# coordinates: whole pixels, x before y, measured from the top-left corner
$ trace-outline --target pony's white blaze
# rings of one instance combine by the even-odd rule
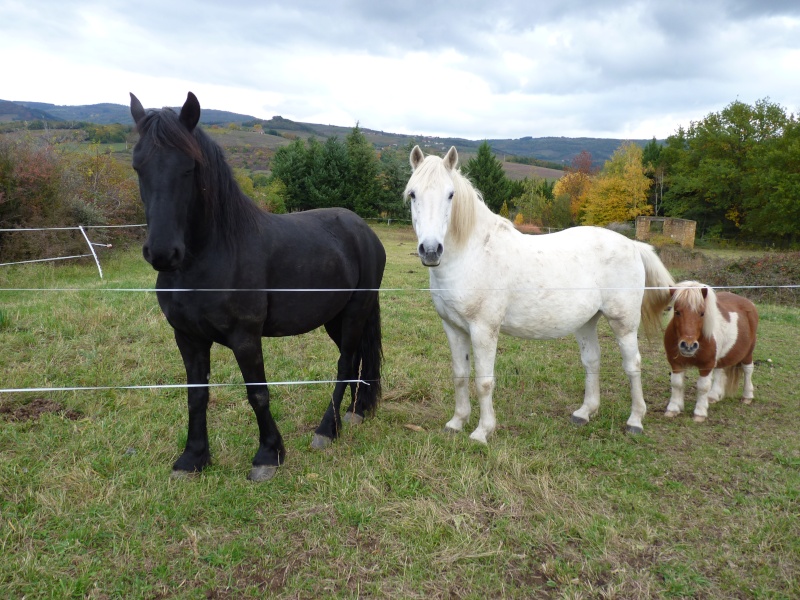
[[[446,428],[461,431],[470,414],[469,379],[473,362],[481,416],[472,438],[484,443],[496,426],[492,403],[495,355],[500,332],[528,339],[551,339],[573,334],[578,338],[587,379],[583,405],[573,413],[573,421],[585,424],[599,407],[599,346],[596,328],[600,315],[606,316],[617,339],[623,355],[623,366],[631,381],[632,410],[627,429],[640,433],[646,409],[641,388],[640,359],[637,336],[641,315],[647,316],[646,324],[658,326],[660,313],[670,300],[667,290],[644,292],[644,286],[668,288],[674,282],[650,247],[601,228],[575,228],[547,236],[521,235],[508,220],[491,213],[467,179],[455,167],[458,155],[453,147],[443,160],[433,156],[424,157],[417,146],[409,159],[414,170],[406,189],[423,264],[431,266],[429,274],[434,305],[442,321],[451,348],[454,377],[456,411]],[[443,245],[437,257],[433,242]]]

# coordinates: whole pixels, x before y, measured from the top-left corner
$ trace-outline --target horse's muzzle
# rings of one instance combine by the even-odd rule
[[[688,358],[692,358],[699,351],[700,345],[698,341],[688,342],[683,340],[678,343],[678,350],[681,355]]]
[[[150,248],[149,244],[145,244],[142,250],[143,256],[148,263],[157,271],[162,272],[172,272],[177,270],[181,265],[183,261],[185,253],[183,248],[175,246],[164,251],[154,252]]]
[[[418,252],[423,266],[430,267],[437,267],[440,263],[443,252],[443,247],[441,243],[438,243],[435,247],[431,244],[423,243],[419,245]]]

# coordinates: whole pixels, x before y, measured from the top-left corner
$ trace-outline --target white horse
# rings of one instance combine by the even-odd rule
[[[618,341],[631,388],[632,410],[626,426],[630,433],[641,433],[646,407],[641,386],[641,361],[636,333],[642,318],[648,332],[660,333],[660,315],[670,300],[669,287],[675,282],[650,245],[631,240],[610,230],[592,227],[579,227],[540,236],[522,234],[506,219],[491,212],[473,186],[457,169],[458,155],[452,146],[444,158],[424,155],[417,145],[409,155],[413,172],[404,193],[409,201],[422,264],[430,268],[430,287],[435,307],[441,319],[451,348],[455,393],[455,414],[444,428],[460,432],[470,415],[469,384],[472,351],[480,410],[479,424],[469,437],[484,444],[497,425],[492,403],[496,350],[500,332],[526,339],[553,339],[575,333],[586,373],[584,404],[572,414],[572,421],[584,425],[599,409],[599,377],[600,349],[596,326],[601,315],[605,316]]]

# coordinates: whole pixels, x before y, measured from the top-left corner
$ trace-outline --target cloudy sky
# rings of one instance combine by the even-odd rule
[[[483,139],[551,136],[633,138],[665,137],[738,99],[749,104],[766,97],[794,113],[800,112],[800,2],[796,0],[552,0],[546,3],[533,0],[287,0],[280,2],[248,0],[0,0],[0,99],[37,101],[58,104],[128,103],[128,91],[134,92],[146,107],[179,106],[191,89],[203,106],[267,118],[277,114],[298,121],[363,127],[394,132]]]

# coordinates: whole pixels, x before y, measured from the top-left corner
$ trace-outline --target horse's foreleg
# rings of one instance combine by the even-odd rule
[[[671,391],[671,396],[665,411],[665,416],[671,418],[676,416],[683,411],[684,405],[684,372],[672,372],[670,377]]]
[[[494,368],[499,334],[499,330],[483,326],[473,326],[470,332],[474,356],[475,374],[475,385],[479,402],[480,414],[478,425],[469,438],[482,443],[487,443],[487,438],[492,434],[496,427],[496,422],[492,397],[495,385]]]
[[[470,416],[471,408],[469,397],[469,385],[471,364],[470,355],[471,350],[469,335],[464,331],[444,321],[443,325],[449,344],[452,357],[452,366],[455,396],[455,410],[453,418],[445,425],[445,431],[460,432]]]
[[[706,420],[708,413],[708,398],[712,383],[712,373],[707,370],[704,376],[702,370],[696,384],[696,391],[697,395],[693,419],[696,422],[700,423]]]
[[[571,419],[573,423],[580,425],[586,424],[597,411],[600,403],[599,386],[600,352],[597,330],[599,314],[575,332],[576,337],[580,347],[581,360],[585,370],[585,384],[584,401],[581,407],[573,413]]]
[[[724,397],[727,376],[724,368],[715,368],[712,373],[712,383],[711,388],[708,394],[708,403],[711,404],[716,403]]]
[[[285,450],[282,439],[269,407],[270,400],[266,379],[260,337],[248,337],[244,340],[231,346],[247,387],[247,394],[248,400],[255,414],[259,432],[259,447],[252,461],[253,468],[247,478],[255,481],[263,481],[273,477],[285,459]]]
[[[209,398],[209,390],[207,386],[210,374],[210,352],[211,342],[191,338],[176,330],[175,339],[185,366],[188,385],[198,385],[202,387],[191,387],[187,388],[188,404],[188,428],[186,445],[184,451],[174,464],[172,476],[178,478],[201,471],[205,467],[211,464],[210,450],[207,429],[207,409]]]
[[[754,387],[752,381],[752,376],[754,369],[754,363],[742,365],[744,376],[743,392],[742,401],[746,404],[750,404],[754,397]]]

